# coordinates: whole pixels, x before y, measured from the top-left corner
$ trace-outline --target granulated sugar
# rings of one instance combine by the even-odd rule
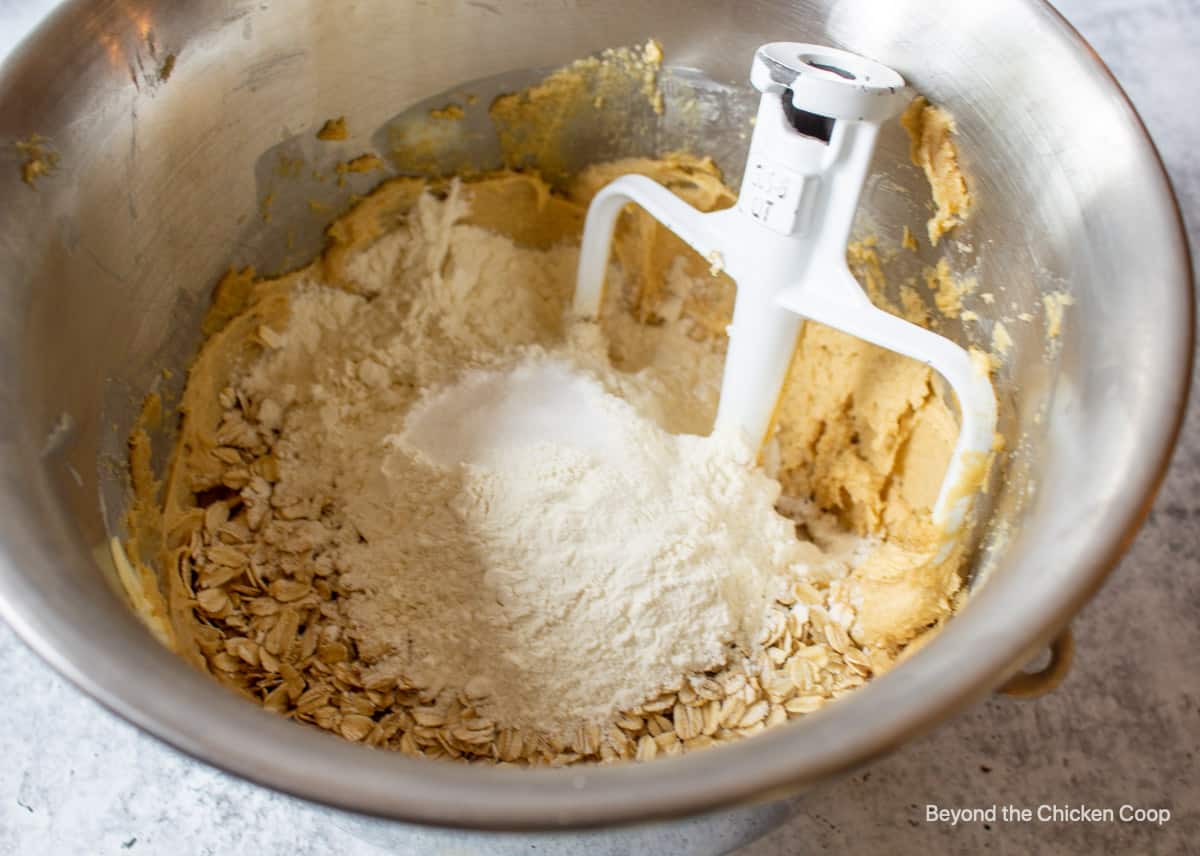
[[[517,363],[505,371],[473,371],[455,384],[425,397],[408,414],[403,440],[443,466],[453,466],[460,463],[494,468],[503,465],[508,455],[538,442],[589,452],[613,462],[622,455],[623,423],[597,382],[580,374],[565,360],[537,359]]]

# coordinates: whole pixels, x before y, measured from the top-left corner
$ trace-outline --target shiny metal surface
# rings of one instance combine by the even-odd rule
[[[63,673],[117,712],[189,753],[266,785],[333,805],[413,821],[485,828],[553,829],[690,814],[807,787],[891,748],[999,683],[1064,624],[1100,582],[1133,535],[1166,464],[1187,392],[1194,310],[1186,247],[1169,187],[1137,118],[1101,65],[1048,6],[1019,0],[902,2],[633,2],[356,3],[102,0],[64,4],[0,69],[0,358],[0,611],[25,639]],[[997,294],[999,310],[1036,312],[1041,292],[1062,288],[1075,295],[1058,355],[1048,354],[1038,325],[1015,325],[1016,357],[999,382],[1007,435],[1026,449],[992,493],[999,520],[1012,526],[1012,537],[980,559],[975,592],[965,610],[921,654],[821,714],[732,747],[642,766],[533,772],[436,765],[365,749],[296,727],[223,692],[151,642],[91,556],[116,518],[119,491],[105,456],[118,456],[138,399],[166,367],[182,368],[197,342],[196,323],[212,283],[232,262],[274,269],[314,251],[320,230],[290,204],[277,203],[270,224],[258,215],[279,152],[296,145],[312,158],[327,157],[306,141],[324,118],[345,113],[356,135],[345,152],[356,154],[405,107],[463,83],[554,64],[651,34],[665,42],[668,61],[724,85],[745,79],[744,59],[759,42],[782,38],[831,43],[889,64],[957,116],[965,165],[974,178],[979,212],[950,254]],[[886,233],[924,220],[922,181],[908,162],[902,133],[882,137],[875,181],[863,196],[862,228]],[[10,143],[37,133],[50,139],[61,158],[59,171],[31,189],[21,183]],[[711,144],[736,167],[738,130],[731,126]],[[158,74],[172,54],[175,68],[166,82]]]

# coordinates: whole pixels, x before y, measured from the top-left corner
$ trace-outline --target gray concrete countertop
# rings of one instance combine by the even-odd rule
[[[804,797],[790,823],[743,851],[750,856],[836,851],[860,854],[982,853],[1200,853],[1200,488],[1200,402],[1194,398],[1173,467],[1143,532],[1104,589],[1074,623],[1078,651],[1074,670],[1057,692],[1032,702],[992,698],[860,773]],[[0,856],[32,854],[329,854],[377,856],[386,852],[347,835],[303,804],[224,775],[175,752],[114,717],[58,677],[0,623]],[[1175,183],[1194,248],[1200,248],[1200,0],[1060,0],[1059,6],[1114,70],[1149,126]],[[955,825],[926,821],[927,807],[984,808],[993,805],[1032,808],[1044,805],[1168,808],[1173,815],[1167,824],[1004,821]],[[41,3],[0,0],[0,55],[30,26]]]

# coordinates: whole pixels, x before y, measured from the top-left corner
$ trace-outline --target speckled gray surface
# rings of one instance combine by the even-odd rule
[[[1102,592],[1074,623],[1078,652],[1074,670],[1062,688],[1037,701],[989,700],[861,773],[797,800],[792,820],[742,853],[752,856],[838,851],[859,854],[981,853],[1200,853],[1200,403],[1194,399],[1172,470],[1144,531]],[[389,852],[367,843],[304,804],[227,777],[166,748],[114,717],[67,684],[0,627],[0,856],[35,854],[329,854],[376,856]],[[1058,5],[1104,57],[1133,98],[1161,149],[1188,219],[1193,247],[1200,247],[1200,0],[1063,0]],[[1173,816],[1167,824],[1011,822],[949,824],[925,822],[928,804],[949,807],[1069,805],[1167,807]],[[31,3],[0,0],[0,54],[32,20]],[[447,852],[418,834],[397,853]],[[596,852],[584,843],[574,853]]]

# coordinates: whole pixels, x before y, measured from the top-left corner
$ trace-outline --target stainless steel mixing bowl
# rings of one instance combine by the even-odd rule
[[[1058,631],[1093,592],[1134,535],[1167,463],[1182,412],[1192,352],[1193,301],[1185,240],[1167,180],[1139,120],[1100,62],[1049,6],[1034,0],[839,0],[664,0],[433,2],[283,0],[99,0],[63,4],[0,68],[0,611],[23,638],[67,677],[122,716],[198,758],[268,786],[328,804],[399,819],[482,828],[548,829],[678,816],[787,793],[818,782],[896,746],[997,685]],[[650,34],[662,39],[678,86],[709,87],[712,116],[736,117],[753,96],[742,84],[755,46],[786,38],[846,47],[890,65],[957,117],[961,150],[979,203],[976,217],[948,249],[960,269],[972,268],[1005,314],[1034,313],[1034,323],[1013,325],[1017,346],[1000,382],[1007,436],[1021,450],[992,494],[996,516],[1012,533],[977,561],[973,596],[961,614],[920,653],[851,697],[813,716],[728,748],[642,765],[532,772],[429,763],[349,744],[268,714],[216,686],[151,641],[96,558],[118,521],[121,483],[112,470],[139,399],[167,367],[182,368],[197,344],[197,322],[213,282],[232,263],[277,267],[317,250],[320,225],[294,200],[276,199],[269,224],[260,215],[280,152],[328,159],[310,139],[323,119],[345,113],[356,136],[338,152],[358,153],[406,106],[469,81],[556,65],[604,47],[638,42]],[[883,138],[863,211],[863,228],[895,236],[901,223],[920,226],[928,196],[898,128]],[[57,170],[32,188],[22,183],[13,142],[36,133],[59,155]],[[1074,294],[1060,343],[1048,349],[1041,329],[1040,296],[1051,289]],[[717,151],[736,175],[746,128],[727,120],[708,129],[699,144]]]

